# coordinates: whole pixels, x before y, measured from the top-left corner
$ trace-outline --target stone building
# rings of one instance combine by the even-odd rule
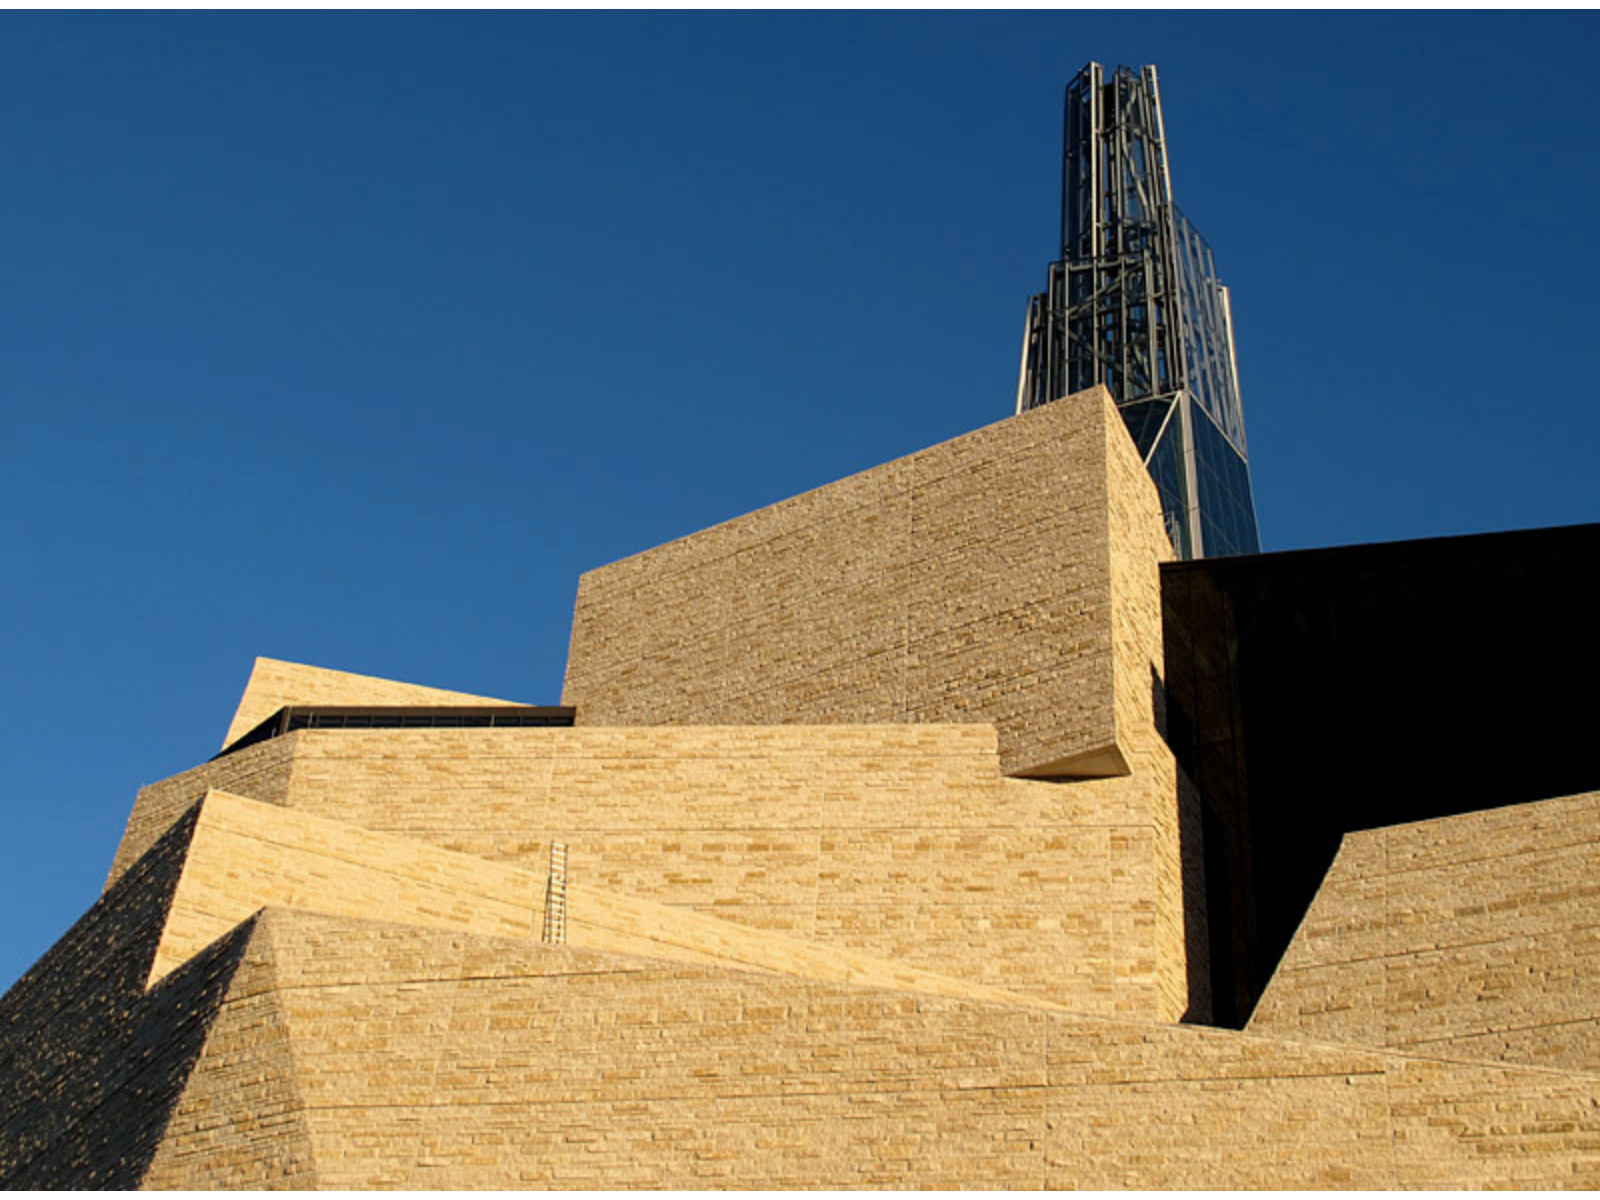
[[[1450,705],[1450,661],[1486,661],[1473,643],[1401,682],[1346,689],[1341,669],[1370,675],[1368,631],[1406,645],[1463,635],[1448,573],[1516,559],[1500,609],[1533,586],[1561,596],[1595,575],[1595,527],[1465,547],[1174,563],[1154,485],[1109,395],[1098,387],[587,574],[579,585],[562,707],[544,708],[258,659],[218,757],[139,791],[102,897],[0,1002],[0,1178],[8,1187],[1357,1187],[1600,1187],[1600,791],[1575,736],[1596,710],[1579,682],[1596,651],[1561,611],[1539,625],[1562,666],[1510,655],[1577,713],[1495,724],[1531,697],[1489,687],[1468,718],[1423,726]],[[1487,768],[1456,776],[1428,764],[1448,737],[1470,737]],[[1371,733],[1400,711],[1395,750]],[[1514,728],[1517,741],[1483,744],[1480,729]],[[1372,602],[1387,579],[1404,602]]]

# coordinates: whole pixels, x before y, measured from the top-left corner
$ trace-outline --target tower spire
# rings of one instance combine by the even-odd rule
[[[1017,399],[1018,413],[1100,383],[1110,390],[1160,494],[1169,535],[1180,558],[1256,553],[1260,548],[1249,473],[1228,290],[1218,280],[1211,248],[1173,202],[1156,68],[1105,68],[1091,61],[1068,83],[1065,94],[1060,258],[1049,266],[1046,290],[1029,300]]]

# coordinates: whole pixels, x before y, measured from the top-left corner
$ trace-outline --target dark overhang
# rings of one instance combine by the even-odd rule
[[[280,709],[220,752],[215,759],[288,733],[304,730],[483,728],[499,729],[569,727],[574,725],[575,708],[554,706],[488,705],[437,707],[403,706],[289,706]]]

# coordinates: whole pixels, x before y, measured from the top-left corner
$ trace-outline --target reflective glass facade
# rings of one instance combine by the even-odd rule
[[[1172,201],[1156,72],[1118,67],[1108,76],[1100,64],[1089,64],[1066,88],[1061,258],[1050,266],[1048,287],[1029,304],[1017,405],[1019,412],[1098,384],[1108,387],[1157,486],[1174,549],[1183,558],[1256,553],[1259,545],[1250,481],[1228,292],[1217,277],[1212,249]]]

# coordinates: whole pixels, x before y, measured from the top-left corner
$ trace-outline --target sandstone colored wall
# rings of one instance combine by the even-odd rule
[[[420,925],[511,937],[531,937],[537,927],[542,878],[519,870],[212,790],[203,800],[151,974],[152,984],[266,906],[291,907],[339,915],[378,916]]]
[[[286,801],[295,745],[288,739],[278,738],[226,755],[139,790],[105,885],[108,890],[176,821],[214,788],[244,795],[265,802],[282,804]]]
[[[1400,1047],[1428,1053],[1600,1072],[1600,792],[1350,834],[1250,1022],[1249,1029],[1277,1035]]]
[[[1169,1011],[1203,1022],[1211,1017],[1209,934],[1207,929],[1201,798],[1178,766],[1164,736],[1165,705],[1161,677],[1164,670],[1163,627],[1159,564],[1174,557],[1160,514],[1159,499],[1146,469],[1134,452],[1123,421],[1116,419],[1104,427],[1111,629],[1115,686],[1112,693],[1123,756],[1135,776],[1145,780],[1151,800],[1147,810],[1152,840],[1150,859],[1154,870],[1146,900],[1159,979]]]
[[[140,1185],[167,1135],[169,1115],[179,1106],[208,1043],[223,997],[229,992],[249,930],[248,923],[206,950],[152,991],[144,988],[185,858],[195,818],[192,813],[171,828],[0,1001],[0,1186],[10,1189],[127,1188]],[[257,1092],[217,1100],[208,1119],[232,1113],[224,1138],[235,1151],[251,1141],[239,1123],[271,1132],[249,1156],[253,1163],[277,1162],[287,1170],[297,1144],[267,1104],[239,1107],[264,1096]],[[258,1081],[287,1078],[287,1065],[266,1047],[251,1047],[249,1060],[237,1073]],[[228,1177],[240,1185],[263,1177],[253,1168]]]
[[[1061,783],[1002,778],[990,726],[843,727],[308,730],[273,739],[289,756],[285,787],[254,798],[284,804],[293,810],[544,874],[551,840],[569,843],[573,881],[978,983],[1034,994],[1082,1011],[1173,1019],[1204,1015],[1203,975],[1196,980],[1184,944],[1183,897],[1161,895],[1163,831],[1147,813],[1175,802],[1176,775],[1168,755],[1132,776]],[[191,794],[201,781],[188,773],[140,795]]]
[[[1187,1187],[1589,1186],[1600,1184],[1600,1077],[1295,1043],[1214,1030],[1131,1023],[727,971],[292,913],[271,913],[277,983],[320,1184],[341,1188],[604,1187]]]
[[[266,658],[258,656],[222,746],[226,747],[285,705],[374,706],[472,706],[508,704],[512,702]]]
[[[300,731],[142,789],[102,899],[0,1002],[0,1186],[1003,1188],[1600,1187],[1596,794],[1352,836],[1247,1034],[1172,1024],[1206,1014],[1198,805],[1161,738],[1159,560],[1168,554],[1152,489],[1103,391],[1064,401],[591,574],[581,591],[568,684],[580,729]],[[260,659],[229,738],[286,704],[483,704],[479,698]],[[566,946],[539,943],[553,841],[568,846]]]
[[[205,796],[196,818],[187,822],[189,844],[149,975],[153,985],[266,908],[275,907],[516,939],[534,939],[544,927],[547,876],[214,791]],[[816,944],[600,888],[576,884],[566,889],[567,943],[580,948],[625,952],[741,969],[757,969],[829,981],[891,986],[930,994],[1038,1005],[1044,1001],[833,947]]]
[[[224,741],[225,748],[282,707],[322,705],[353,706],[370,705],[431,707],[504,705],[512,702],[305,665],[257,657]],[[141,789],[108,877],[107,886],[144,853],[160,834],[212,787],[274,803],[282,801],[289,783],[290,747],[281,739],[274,739],[209,762]]]
[[[500,904],[535,925],[534,873],[297,810],[213,792],[182,816],[0,1005],[0,1183],[8,1186],[689,1187],[1578,1187],[1600,1187],[1600,1073],[1470,1060],[1461,1048],[1388,1050],[1059,1011],[1046,1002],[855,955],[572,880],[569,933],[604,950],[471,933]],[[1487,913],[1569,906],[1588,893],[1556,894],[1562,850],[1588,843],[1594,795],[1392,831],[1382,860],[1409,879],[1419,921],[1485,921]],[[433,788],[452,779],[416,753],[427,739],[574,740],[598,751],[583,773],[610,784],[639,765],[645,738],[702,784],[719,775],[776,783],[775,750],[815,734],[853,735],[872,772],[884,771],[882,734],[917,739],[922,771],[939,762],[940,734],[971,740],[983,727],[889,727],[884,730],[538,730],[308,731],[282,740],[370,762],[373,748],[422,767]],[[1062,784],[999,778],[989,747],[990,801],[1033,822],[1043,807],[1072,795],[1084,822],[1125,810],[1124,778]],[[1522,891],[1470,866],[1486,847],[1545,856],[1527,865],[1547,886]],[[1151,896],[1157,864],[1125,848],[1099,887]],[[742,732],[759,737],[767,771],[726,766]],[[191,956],[144,990],[160,954],[181,941]],[[1154,829],[1111,830],[1108,843],[1154,844]],[[257,904],[267,904],[200,950],[200,942]],[[1148,907],[1127,928],[1157,927]],[[907,862],[936,850],[911,843]]]
[[[579,585],[564,697],[583,725],[940,722],[989,721],[999,729],[1002,770],[1021,776],[1125,773],[1130,721],[1148,723],[1151,681],[1143,668],[1161,662],[1158,561],[1169,556],[1155,491],[1104,388],[1067,398],[584,575]],[[1124,541],[1138,548],[1123,556],[1114,586],[1111,547]],[[1132,616],[1114,616],[1113,586]]]
[[[138,1184],[145,1189],[215,1190],[220,1189],[308,1189],[319,1186],[288,1031],[282,1012],[268,924],[256,916],[193,961],[200,964],[224,951],[233,964],[227,986],[209,1017],[205,1042],[166,1121],[160,1140]],[[175,982],[196,968],[188,963],[170,977]]]
[[[1,1091],[16,1114],[53,1123],[20,1165],[8,1140],[0,1180],[9,1187],[62,1185],[408,1187],[1030,1187],[1591,1187],[1600,1183],[1600,1076],[1305,1044],[1223,1031],[1113,1020],[566,948],[272,908],[244,924],[138,1000],[120,986],[121,1032],[103,1020],[78,1020],[22,1042],[57,1064]],[[183,827],[103,900],[96,918],[123,904],[159,913]],[[54,1086],[60,1103],[83,1097],[63,1122],[37,1092]],[[60,976],[63,999],[93,992],[74,971]],[[154,939],[141,954],[112,956],[136,980]],[[89,929],[63,946],[104,942]]]

